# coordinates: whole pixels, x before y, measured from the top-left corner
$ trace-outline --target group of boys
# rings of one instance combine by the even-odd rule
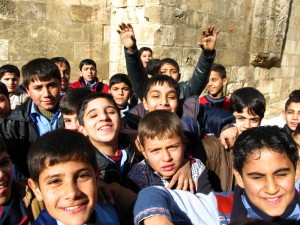
[[[69,85],[71,68],[67,60],[59,56],[51,60],[42,58],[30,61],[22,67],[23,87],[30,98],[5,116],[1,122],[1,137],[5,140],[7,147],[1,147],[0,158],[1,171],[8,170],[6,177],[0,177],[1,222],[13,224],[26,224],[34,219],[36,224],[133,224],[133,218],[126,213],[131,210],[138,194],[134,210],[134,224],[226,224],[233,220],[252,217],[282,224],[297,224],[300,218],[298,193],[295,189],[295,183],[298,179],[298,154],[297,147],[290,134],[276,127],[258,128],[265,111],[265,98],[255,88],[244,88],[237,90],[232,94],[229,105],[223,93],[223,87],[226,83],[226,72],[221,65],[214,64],[210,70],[215,54],[214,47],[218,31],[213,35],[214,27],[209,27],[203,34],[203,39],[199,45],[203,50],[192,78],[188,82],[178,83],[180,78],[179,67],[176,61],[169,58],[160,64],[160,73],[165,74],[148,78],[145,68],[148,61],[143,65],[137,50],[133,29],[130,24],[121,24],[118,31],[124,45],[128,74],[117,74],[111,77],[109,85],[104,84],[97,79],[96,63],[88,58],[80,63],[80,80]],[[29,178],[28,183],[38,201],[29,198],[27,203],[23,199],[24,193],[14,196],[16,183],[12,178],[13,174],[12,163],[16,165],[24,176]],[[237,186],[234,192],[222,193],[212,192],[215,187],[207,170],[213,171],[220,180],[230,180],[225,189],[231,190],[234,182],[230,176],[235,175]],[[109,204],[103,204],[98,201],[101,189],[100,180],[108,184],[106,188],[114,189],[113,193],[116,203],[114,208]],[[143,103],[132,109],[128,102],[134,90]],[[205,98],[206,104],[198,97],[208,79],[208,94]],[[227,163],[227,169],[217,169],[212,165],[219,159]],[[200,142],[206,147],[200,155],[198,147]],[[233,148],[233,160],[230,149],[238,133],[238,137]],[[43,208],[39,201],[44,201],[45,208],[38,214],[34,212]],[[196,195],[185,191],[176,191],[170,189],[197,191]],[[7,90],[4,94],[7,97],[11,91]],[[225,171],[229,177],[220,175]],[[64,127],[72,131],[57,129]],[[25,185],[17,187],[23,191]],[[218,152],[213,146],[220,146]],[[127,129],[123,127],[130,127],[138,130]],[[162,186],[146,188],[155,185]]]

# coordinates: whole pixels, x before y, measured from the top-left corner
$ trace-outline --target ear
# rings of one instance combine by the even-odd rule
[[[243,179],[241,175],[237,170],[233,168],[233,172],[237,183],[241,188],[245,188],[244,187]]]
[[[295,170],[296,168],[295,175],[295,184],[300,178],[300,160],[298,160],[296,166],[296,167]]]
[[[139,137],[137,136],[136,140],[135,141],[136,146],[139,151],[143,154],[144,158],[148,159],[147,158],[145,152],[145,150],[143,146],[141,145]]]
[[[227,83],[227,78],[223,78],[223,82],[222,80],[223,84],[224,87]]]
[[[145,110],[148,110],[148,106],[146,98],[143,98],[142,101],[143,105]]]
[[[30,94],[29,90],[26,88],[25,89],[29,97],[31,97]]]
[[[38,201],[42,201],[43,199],[41,192],[39,188],[34,181],[30,178],[28,180],[28,184],[31,189],[34,193],[36,198]]]
[[[111,89],[109,87],[108,92],[110,95],[111,93]]]
[[[87,133],[85,129],[82,125],[79,125],[78,132],[82,133],[83,135],[87,137],[88,136]]]

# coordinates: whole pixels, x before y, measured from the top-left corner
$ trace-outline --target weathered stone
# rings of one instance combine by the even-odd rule
[[[8,40],[6,39],[0,39],[0,59],[1,61],[5,61],[8,60]]]
[[[82,22],[87,23],[91,22],[92,8],[93,7],[87,6],[82,6],[72,5],[70,9],[70,15],[73,22]]]
[[[0,1],[0,15],[1,17],[10,18],[15,18],[16,16],[16,4],[15,2],[7,1]]]
[[[24,19],[45,19],[46,17],[46,5],[45,3],[26,1],[18,1],[17,4],[17,9],[18,17]]]
[[[80,41],[84,41],[83,26],[83,24],[81,23],[61,23],[61,40],[68,41],[76,41],[74,42]]]

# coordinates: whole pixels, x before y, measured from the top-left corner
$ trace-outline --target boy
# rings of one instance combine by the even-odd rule
[[[229,98],[226,97],[223,92],[223,88],[226,86],[227,82],[226,74],[226,70],[224,66],[220,64],[214,64],[216,63],[212,64],[212,65],[208,81],[207,88],[207,94],[204,96],[200,97],[199,102],[200,100],[200,104],[211,104],[213,108],[214,107],[222,109],[229,111]]]
[[[109,85],[109,92],[113,97],[120,111],[122,117],[124,116],[124,112],[128,111],[131,107],[131,106],[128,102],[131,97],[133,92],[131,84],[129,79],[127,75],[119,73],[114,75],[110,78]]]
[[[167,187],[171,179],[177,171],[184,163],[184,158],[187,141],[184,133],[182,129],[180,120],[176,114],[165,110],[159,110],[148,113],[140,122],[138,129],[138,141],[140,148],[140,150],[144,156],[145,160],[135,164],[127,176],[136,184],[139,189],[142,189],[149,186],[158,185]],[[192,176],[195,188],[197,190],[198,180],[201,185],[198,189],[203,193],[208,193],[210,190],[210,185],[206,176],[207,171],[203,163],[200,160],[196,159],[191,164]]]
[[[10,104],[9,95],[6,85],[1,82],[0,83],[0,118],[4,118],[10,111]]]
[[[11,106],[10,105],[11,109],[15,109],[15,108],[25,102],[28,98],[28,94],[22,90],[19,86],[20,76],[20,71],[15,65],[7,64],[0,67],[0,81],[6,85],[9,93],[9,97]]]
[[[64,123],[64,128],[67,129],[72,130],[79,131],[80,127],[78,122],[77,111],[82,101],[91,91],[89,88],[85,87],[79,87],[81,88],[73,89],[69,90],[62,98],[60,102],[60,111],[61,111]]]
[[[90,59],[85,59],[80,62],[79,66],[80,72],[80,76],[78,81],[71,84],[70,87],[72,89],[85,86],[91,89],[92,92],[97,92],[108,93],[109,87],[108,85],[98,80],[97,76],[97,72],[96,63],[94,60]]]
[[[285,113],[286,124],[284,127],[284,128],[288,134],[293,135],[293,133],[300,122],[300,96],[298,95],[293,95],[287,100],[285,106],[285,110],[284,115]]]
[[[5,140],[8,147],[8,151],[12,160],[19,168],[24,175],[28,177],[28,170],[26,160],[29,147],[38,137],[50,131],[51,131],[64,126],[59,108],[60,92],[60,84],[61,78],[59,70],[55,63],[48,59],[44,58],[39,58],[29,61],[22,69],[23,83],[30,98],[30,99],[11,112],[0,124],[1,129],[0,130],[1,135]]]
[[[215,57],[215,52],[214,48],[216,41],[217,35],[219,31],[213,34],[214,26],[209,26],[207,30],[203,31],[203,41],[198,43],[203,50],[191,79],[185,82],[180,82],[180,99],[189,97],[195,95],[199,96],[203,90],[207,82],[207,77],[208,77],[211,65]],[[120,37],[124,45],[127,70],[128,75],[131,82],[134,90],[139,98],[142,99],[144,90],[146,88],[148,81],[147,71],[144,68],[141,62],[139,57],[134,33],[133,28],[130,24],[126,24],[122,23],[119,27],[118,33],[120,34]],[[180,75],[178,63],[172,59],[160,66],[160,73],[171,76],[178,82],[180,79]]]
[[[145,225],[153,223],[152,219],[159,215],[161,223],[157,220],[155,224],[177,224],[177,221],[187,220],[188,222],[183,224],[217,224],[216,213],[218,207],[219,214],[219,223],[223,225],[238,220],[249,217],[251,218],[262,219],[279,224],[299,224],[300,219],[299,204],[300,206],[299,194],[295,189],[294,184],[299,178],[299,157],[296,145],[291,136],[285,133],[283,129],[275,127],[262,127],[252,128],[245,131],[237,138],[233,151],[234,161],[234,172],[238,185],[233,193],[216,193],[217,205],[215,206],[216,201],[211,199],[211,195],[206,196],[201,194],[192,195],[189,193],[151,187],[140,192],[135,206],[135,224],[139,224],[143,220]],[[198,211],[189,210],[194,204],[205,203],[205,207]],[[164,219],[167,223],[162,223]]]
[[[88,140],[81,134],[77,132],[68,130],[59,130],[50,132],[41,137],[32,145],[28,154],[28,165],[31,177],[28,181],[30,187],[39,201],[43,201],[45,205],[45,209],[40,214],[34,224],[38,225],[41,224],[47,225],[54,224],[77,225],[90,224],[119,224],[118,218],[113,208],[108,204],[103,204],[97,203],[98,174],[99,170],[97,165],[94,148]]]
[[[68,61],[68,60],[63,57],[55,57],[51,59],[58,67],[60,72],[61,78],[61,95],[63,95],[68,91],[70,83],[71,69],[70,65]]]

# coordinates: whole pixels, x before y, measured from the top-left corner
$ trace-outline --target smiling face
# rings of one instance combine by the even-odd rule
[[[12,182],[12,176],[13,172],[12,163],[9,156],[6,152],[2,152],[1,154],[0,152],[0,205],[2,205],[9,201],[11,196]]]
[[[85,80],[87,82],[91,84],[93,84],[95,82],[95,78],[97,74],[97,71],[95,66],[91,64],[92,65],[88,65],[87,64],[83,65],[81,69],[80,74]]]
[[[219,72],[215,71],[211,71],[209,78],[208,84],[207,85],[207,89],[209,93],[209,95],[213,98],[218,98],[222,97],[223,89],[223,88],[226,84],[227,81],[225,77],[223,80],[220,76]]]
[[[242,174],[240,174],[236,171],[234,171],[238,185],[244,189],[251,203],[268,215],[273,217],[282,215],[294,198],[295,192],[295,182],[298,178],[298,172],[296,173],[293,164],[286,154],[282,154],[265,148],[255,151],[247,157],[242,169]],[[297,171],[299,169],[297,164]]]
[[[152,86],[151,87],[148,92],[146,98],[143,98],[143,102],[144,108],[150,112],[157,110],[165,110],[173,112],[176,112],[178,108],[178,97],[175,88],[170,87],[166,81],[162,85],[156,84]]]
[[[128,103],[128,101],[131,96],[131,91],[130,87],[126,84],[122,82],[120,82],[112,85],[109,90],[110,93],[113,97],[119,108],[122,109],[126,107]]]
[[[16,75],[15,74],[15,73],[6,72],[2,77],[0,80],[1,82],[5,84],[7,88],[9,93],[16,91],[16,90],[18,87],[20,78]]]
[[[159,139],[156,137],[152,139],[150,138],[144,138],[144,145],[142,148],[142,152],[145,158],[154,171],[158,172],[164,179],[168,179],[172,177],[177,171],[181,166],[183,162],[184,150],[184,145],[180,136],[175,135],[172,137],[163,139]]]
[[[143,64],[143,67],[146,68],[147,64],[153,57],[151,51],[143,51],[140,57],[141,60]]]
[[[94,146],[100,146],[103,144],[115,145],[118,141],[118,137],[121,126],[121,120],[118,111],[112,102],[105,98],[97,98],[87,103],[87,107],[84,111],[83,118],[83,128],[85,132]]]
[[[39,201],[44,201],[48,213],[55,219],[67,225],[81,225],[87,223],[95,207],[97,200],[97,180],[95,172],[90,164],[77,161],[69,161],[46,167],[40,174],[38,179],[39,185],[37,186],[32,179],[29,179],[29,184]]]
[[[295,130],[298,124],[299,122],[300,124],[300,102],[293,102],[289,104],[285,112],[286,123],[290,130],[291,129],[293,131]]]
[[[235,111],[233,114],[236,120],[236,122],[235,126],[237,127],[239,136],[243,131],[244,131],[248,129],[253,127],[257,127],[260,125],[261,119],[257,114],[253,115],[249,114],[248,109],[247,107],[243,109],[242,113],[239,113]]]

